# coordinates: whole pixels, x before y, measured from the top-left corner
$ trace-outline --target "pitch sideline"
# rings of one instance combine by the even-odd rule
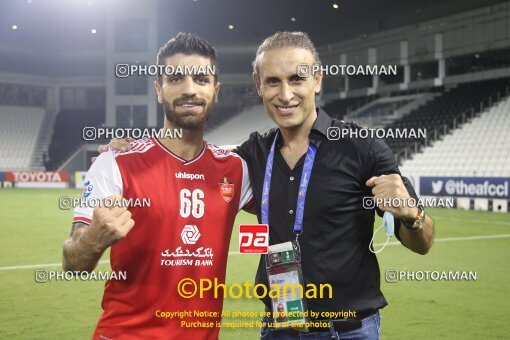
[[[510,238],[510,234],[498,234],[494,235],[483,235],[475,236],[459,237],[455,237],[439,238],[434,240],[434,243],[451,242],[472,240],[495,239],[506,238]],[[0,270],[9,270],[45,268],[60,267],[62,263],[53,263],[49,264],[23,265],[18,266],[14,266],[0,267]],[[386,246],[393,246],[400,245],[400,242],[389,242]],[[231,251],[228,255],[241,255],[236,251]],[[104,264],[109,263],[109,260],[102,260],[97,264]],[[376,243],[375,246],[382,246],[384,243]]]

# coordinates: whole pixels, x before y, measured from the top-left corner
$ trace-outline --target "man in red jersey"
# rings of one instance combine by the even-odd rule
[[[63,245],[63,268],[72,271],[93,271],[104,251],[111,246],[110,261],[113,272],[126,272],[127,280],[107,280],[102,303],[103,312],[93,335],[93,339],[177,339],[184,336],[193,339],[214,339],[218,337],[223,298],[214,298],[212,291],[206,292],[202,298],[182,298],[176,288],[183,278],[204,279],[224,283],[230,237],[236,213],[251,201],[252,196],[246,164],[240,157],[203,141],[205,124],[216,101],[220,85],[217,80],[217,74],[191,73],[162,74],[154,83],[158,98],[165,110],[164,129],[171,131],[182,128],[182,138],[145,138],[132,143],[130,151],[108,151],[101,154],[88,172],[85,181],[84,197],[86,201],[124,198],[133,202],[150,199],[150,208],[142,205],[106,207],[79,207],[75,209],[71,236]],[[196,35],[180,33],[160,49],[157,57],[158,65],[171,65],[173,69],[202,70],[216,67],[216,51],[206,41]],[[192,312],[182,317],[160,318],[165,312]],[[210,325],[193,328],[182,326],[182,320],[191,325]],[[205,317],[196,317],[192,311],[206,311]]]

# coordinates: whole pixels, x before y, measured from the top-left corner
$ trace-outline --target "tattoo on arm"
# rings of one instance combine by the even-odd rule
[[[73,237],[76,230],[80,228],[84,228],[88,226],[87,225],[83,223],[79,222],[73,222],[72,225],[71,232],[69,236],[72,237]]]
[[[67,271],[86,270],[92,270],[95,266],[101,254],[96,254],[87,249],[85,245],[78,242],[88,226],[84,223],[76,222],[72,226],[70,237],[65,242],[63,246],[63,269]]]

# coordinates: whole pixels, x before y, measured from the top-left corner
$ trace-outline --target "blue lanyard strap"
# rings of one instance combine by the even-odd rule
[[[306,194],[308,187],[311,173],[316,153],[316,147],[310,142],[305,158],[297,200],[296,215],[294,225],[294,232],[298,234],[302,233],[303,229],[303,223],[305,202]],[[278,136],[278,132],[277,132],[272,144],[267,160],[262,192],[261,211],[261,220],[262,224],[269,224],[269,196],[272,173],[272,171],[274,160],[275,147]]]

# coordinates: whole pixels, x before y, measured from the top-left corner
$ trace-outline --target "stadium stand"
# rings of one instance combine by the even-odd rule
[[[404,161],[400,169],[403,174],[408,175],[421,176],[425,175],[434,176],[442,175],[447,176],[510,176],[510,127],[510,97],[507,97],[496,105],[486,110],[479,116],[473,119],[429,147],[425,148],[423,153],[415,154],[413,158]]]
[[[324,110],[333,117],[342,120],[349,113],[357,109],[378,98],[375,94],[370,96],[366,96],[356,97],[341,99],[334,100],[328,103],[323,106]]]
[[[105,120],[105,111],[96,109],[74,109],[72,110],[64,110],[60,111],[56,118],[54,126],[54,131],[48,151],[48,155],[49,159],[47,163],[47,170],[56,170],[60,164],[64,162],[76,149],[84,143],[83,136],[83,127],[102,127]],[[99,141],[93,141],[95,144]]]
[[[0,83],[0,104],[3,105],[20,106],[41,107],[45,107],[47,101],[46,92],[46,88],[39,86],[24,85],[14,84],[8,84]]]
[[[217,105],[214,109],[212,114],[207,122],[207,131],[211,131],[220,126],[240,112],[237,105]]]
[[[220,126],[228,120],[255,105],[260,104],[261,101],[253,85],[222,85],[219,95],[219,102],[216,104],[212,114],[207,123],[207,131],[209,132]]]
[[[257,131],[260,132],[264,132],[275,126],[274,123],[265,111],[264,105],[256,105],[246,110],[225,122],[222,126],[206,134],[205,138],[207,141],[217,145],[226,145],[239,144],[247,139],[251,132]]]
[[[358,123],[358,125],[371,127],[372,128],[378,128],[383,127],[402,117],[403,115],[408,113],[432,98],[433,94],[424,94],[420,95],[411,95],[395,97],[382,97],[371,102],[350,113],[344,117],[344,121],[354,121]]]
[[[34,147],[34,151],[32,157],[29,168],[31,170],[35,170],[42,171],[46,170],[49,160],[47,151],[51,142],[56,115],[54,112],[47,112],[44,120],[41,126],[40,132]]]
[[[0,105],[0,170],[25,170],[29,168],[36,143],[46,114],[44,108],[35,107]]]
[[[374,117],[391,115],[393,112],[411,101],[410,99],[403,99],[399,100],[390,102],[383,102],[377,103],[373,106],[368,109],[365,109],[357,113],[356,117],[361,118]]]
[[[377,128],[386,126],[422,105],[436,96],[440,95],[444,91],[444,87],[440,87],[412,89],[391,92],[384,94],[339,99],[326,103],[323,107],[332,117],[346,121],[353,121],[362,126],[367,126],[373,128]]]
[[[510,82],[510,78],[499,78],[501,79],[479,81],[461,84],[455,87],[448,89],[441,95],[426,103],[398,120],[386,127],[389,129],[426,129],[427,133],[427,138],[387,139],[386,141],[390,147],[397,156],[400,161],[402,158],[408,158],[411,154],[420,150],[429,141],[435,140],[454,129],[458,127],[469,118],[482,111],[485,106],[491,105],[507,93]]]

